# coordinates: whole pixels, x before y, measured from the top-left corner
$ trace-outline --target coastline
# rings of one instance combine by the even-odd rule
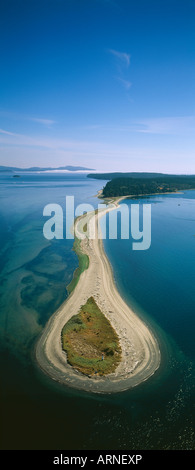
[[[123,196],[113,201],[104,209],[95,213],[86,214],[78,218],[75,225],[75,235],[83,233],[82,228],[84,224],[88,223],[88,229],[91,237],[81,240],[82,253],[89,257],[89,267],[81,273],[75,288],[63,304],[51,317],[45,327],[42,334],[37,343],[35,353],[37,362],[42,370],[54,380],[81,390],[99,393],[110,393],[119,392],[133,387],[148,379],[159,368],[161,357],[158,342],[154,335],[148,327],[123,300],[116,288],[110,264],[104,250],[102,239],[96,238],[94,230],[97,230],[98,219],[108,212],[117,208],[121,200],[127,197]],[[97,304],[112,325],[119,337],[122,350],[122,358],[114,373],[101,377],[89,377],[80,373],[67,363],[66,354],[62,349],[61,342],[61,332],[64,325],[73,315],[77,314],[80,308],[90,296],[93,296]]]

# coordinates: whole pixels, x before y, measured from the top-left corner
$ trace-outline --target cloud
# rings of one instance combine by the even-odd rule
[[[100,145],[98,142],[70,140],[68,140],[57,138],[53,138],[41,136],[36,136],[24,135],[17,133],[13,133],[9,131],[1,129],[0,132],[0,145],[6,144],[7,145],[20,147],[27,148],[31,147],[32,148],[40,148],[53,150],[64,151],[70,152],[75,151],[79,153],[91,152],[95,148]]]
[[[126,80],[120,77],[117,77],[117,81],[118,79],[123,85],[126,89],[127,91],[132,85],[132,83],[128,80]]]
[[[37,118],[29,117],[28,119],[35,122],[48,126],[50,126],[54,124],[55,124],[56,121],[48,119]]]
[[[64,166],[74,162],[74,165],[84,166],[96,168],[99,171],[105,172],[110,170],[115,171],[166,172],[175,173],[177,168],[177,173],[188,173],[195,174],[194,148],[186,149],[186,145],[174,148],[165,148],[158,145],[153,146],[149,145],[144,147],[114,144],[113,142],[108,145],[103,144],[93,145],[87,150],[82,149],[58,150],[51,148],[28,148],[28,153],[25,148],[4,145],[0,148],[2,152],[1,165],[7,165],[20,167],[41,166]]]
[[[167,117],[159,118],[143,119],[136,123],[138,127],[136,131],[141,133],[150,134],[164,134],[175,135],[194,133],[195,131],[195,116],[185,116],[183,117]]]
[[[128,78],[126,78],[125,73],[128,68],[130,64],[130,58],[131,58],[130,54],[129,54],[125,52],[121,52],[114,49],[109,49],[108,52],[114,56],[117,60],[117,63],[118,75],[116,78],[123,86],[126,90],[129,90],[132,84]]]
[[[17,134],[13,133],[12,132],[1,129],[0,128],[0,133],[3,134],[11,136],[17,136]]]
[[[38,123],[49,127],[50,126],[56,123],[56,121],[51,119],[44,118],[40,118],[35,116],[31,116],[27,114],[18,113],[16,112],[12,112],[4,110],[0,110],[0,116],[18,121],[19,120],[23,121],[24,120],[33,121]]]
[[[80,128],[87,130],[93,131],[112,132],[115,134],[122,132],[127,135],[131,133],[135,135],[140,133],[147,134],[165,135],[180,136],[194,136],[195,132],[195,116],[185,116],[181,117],[173,116],[171,117],[143,118],[144,119],[131,120],[127,122],[123,125],[113,125],[112,123],[102,124],[94,124],[83,126]],[[130,83],[128,81],[125,87],[129,88]]]
[[[84,166],[93,166],[98,168],[98,158],[108,159],[108,165],[112,165],[113,158],[120,161],[128,156],[146,158],[153,151],[147,147],[153,142],[156,143],[156,139],[140,139],[139,134],[154,134],[159,135],[159,144],[154,150],[154,154],[161,156],[166,154],[172,160],[171,152],[173,151],[172,145],[174,144],[176,154],[181,150],[186,156],[190,165],[189,158],[193,159],[193,150],[190,142],[188,149],[187,145],[194,133],[195,129],[195,116],[172,117],[146,118],[143,119],[131,120],[124,125],[102,124],[92,123],[91,126],[86,126],[87,131],[89,127],[94,134],[94,139],[89,139],[89,132],[86,133],[87,137],[86,140],[75,139],[69,140],[63,138],[52,138],[51,136],[37,135],[32,136],[19,134],[10,131],[10,129],[0,129],[0,138],[1,156],[5,159],[6,154],[10,158],[20,158],[20,154],[28,157],[29,154],[33,166],[33,158],[37,159],[43,157],[44,161],[47,161],[47,155],[54,159],[58,158],[63,160],[63,155],[66,162],[82,160]],[[160,137],[162,134],[171,136],[176,139],[169,141]],[[137,148],[135,142],[138,141],[139,146],[141,141],[144,148]],[[91,159],[96,159],[93,165],[88,163]],[[107,137],[105,142],[104,138],[105,130]],[[166,152],[164,147],[166,143],[167,147]],[[180,145],[184,142],[183,146]]]
[[[63,166],[71,162],[78,165],[96,168],[99,171],[121,171],[151,171],[175,173],[177,167],[177,173],[195,173],[194,146],[191,139],[194,135],[195,123],[195,117],[191,116],[177,117],[129,120],[126,124],[105,126],[95,123],[91,127],[95,131],[94,138],[90,138],[89,131],[80,133],[87,136],[85,140],[67,140],[63,138],[52,138],[51,133],[47,132],[50,136],[38,135],[31,136],[29,135],[15,134],[8,129],[0,129],[0,136],[1,165],[6,165],[22,167],[37,166]],[[139,132],[161,134],[166,133],[176,135],[173,139],[163,138],[160,135],[156,138],[140,138]],[[104,134],[103,130],[110,131]],[[100,127],[101,133],[96,129]],[[76,132],[77,136],[81,134]]]
[[[108,52],[115,56],[115,57],[120,60],[119,61],[128,67],[130,64],[130,56],[131,58],[130,54],[129,54],[125,52],[120,52],[113,49],[109,49]]]

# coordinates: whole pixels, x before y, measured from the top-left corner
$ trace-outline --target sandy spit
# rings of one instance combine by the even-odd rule
[[[158,342],[153,333],[132,309],[124,302],[115,285],[110,264],[105,253],[101,238],[97,238],[97,230],[98,220],[107,212],[116,209],[123,198],[119,198],[97,213],[89,213],[76,220],[75,231],[77,236],[83,233],[82,228],[87,223],[88,229],[81,243],[82,249],[89,257],[89,268],[81,274],[79,281],[74,290],[64,303],[51,317],[47,323],[36,345],[35,355],[40,368],[54,380],[66,385],[89,392],[104,393],[120,392],[138,385],[152,376],[159,367],[161,357]],[[72,368],[67,362],[66,353],[62,350],[61,341],[61,332],[64,325],[71,317],[79,312],[80,308],[90,296],[93,296],[97,304],[113,326],[119,337],[122,351],[122,359],[115,372],[103,377],[89,377]]]

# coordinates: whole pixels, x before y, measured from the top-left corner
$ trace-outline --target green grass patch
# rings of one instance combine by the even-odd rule
[[[92,297],[81,307],[81,308],[79,313],[71,318],[65,325],[62,330],[61,336],[63,349],[66,353],[68,362],[72,366],[84,374],[89,375],[105,375],[114,372],[121,359],[121,349],[118,336],[108,320],[103,314]]]
[[[81,273],[87,269],[88,269],[89,263],[89,258],[85,253],[84,255],[81,249],[81,240],[77,238],[76,237],[73,245],[73,249],[76,253],[78,257],[79,265],[77,269],[75,270],[72,281],[70,283],[67,287],[68,294],[69,294],[73,291],[77,284],[79,280]]]

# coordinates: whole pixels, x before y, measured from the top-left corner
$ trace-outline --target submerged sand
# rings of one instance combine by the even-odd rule
[[[115,210],[119,202],[119,199],[97,213],[89,213],[77,219],[75,225],[75,231],[77,236],[83,232],[83,227],[87,222],[88,230],[87,235],[81,242],[82,251],[89,256],[89,267],[81,275],[77,285],[72,293],[58,310],[52,316],[46,325],[36,347],[36,358],[40,368],[53,379],[63,384],[91,392],[106,393],[119,392],[133,387],[143,382],[153,375],[160,365],[160,352],[158,342],[153,333],[143,321],[124,301],[116,288],[110,265],[104,250],[102,240],[97,237],[97,228],[98,218],[102,217],[108,211]],[[119,336],[122,353],[122,358],[114,373],[109,374],[104,377],[94,376],[87,376],[79,372],[67,363],[66,353],[62,350],[61,337],[61,331],[66,322],[74,315],[78,314],[80,307],[86,303],[90,296],[92,296]]]

